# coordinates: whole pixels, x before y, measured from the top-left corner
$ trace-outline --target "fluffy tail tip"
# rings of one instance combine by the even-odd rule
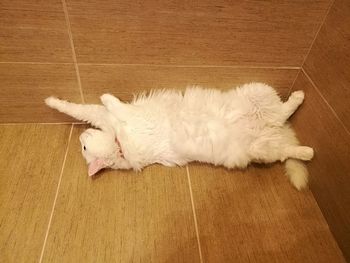
[[[308,173],[307,169],[305,165],[302,161],[294,159],[288,159],[285,164],[286,169],[286,173],[289,179],[296,189],[301,190],[307,187],[308,183]]]

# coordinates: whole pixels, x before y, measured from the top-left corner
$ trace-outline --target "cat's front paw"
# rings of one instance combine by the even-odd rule
[[[47,105],[52,108],[55,108],[58,102],[60,102],[60,100],[58,98],[51,96],[45,99],[46,106]]]
[[[110,94],[103,94],[100,98],[101,102],[108,108],[112,107],[112,106],[117,104],[120,103],[119,99],[118,99],[112,95]]]

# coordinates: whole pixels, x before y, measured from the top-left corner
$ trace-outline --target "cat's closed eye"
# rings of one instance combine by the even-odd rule
[[[83,148],[84,152],[86,150],[86,146],[84,144]]]

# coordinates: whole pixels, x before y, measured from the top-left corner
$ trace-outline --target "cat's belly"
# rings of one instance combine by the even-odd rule
[[[227,154],[227,150],[235,139],[230,133],[231,129],[222,121],[211,120],[207,122],[202,122],[198,121],[192,122],[183,122],[172,130],[171,143],[174,151],[188,160],[206,162],[217,164],[222,164],[222,161]]]

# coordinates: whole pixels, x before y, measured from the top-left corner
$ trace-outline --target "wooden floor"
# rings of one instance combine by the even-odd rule
[[[272,1],[201,1],[197,3],[185,1],[141,1],[23,0],[2,0],[0,6],[0,237],[0,262],[220,262],[346,262],[311,191],[297,192],[286,179],[283,165],[253,166],[244,171],[232,170],[194,163],[186,167],[170,168],[154,165],[141,172],[105,170],[94,179],[87,177],[87,168],[80,151],[79,134],[87,127],[44,106],[43,98],[53,95],[76,102],[97,103],[101,93],[110,92],[125,100],[132,98],[133,93],[149,89],[168,88],[184,89],[188,84],[224,89],[252,81],[265,82],[275,87],[284,99],[292,88],[303,88],[304,82],[300,74],[301,66],[330,7],[332,0],[286,1],[278,5]],[[332,125],[330,130],[320,134],[326,139],[340,124],[332,119],[332,115],[325,115]],[[330,166],[316,163],[324,179]],[[299,128],[311,117],[304,115],[295,122]],[[305,133],[300,136],[313,146],[313,141]],[[347,158],[340,154],[334,156],[334,163]],[[327,155],[320,154],[320,160],[326,160]],[[308,106],[306,113],[312,111],[312,106]],[[314,99],[314,106],[322,99]],[[338,133],[347,138],[343,131]]]

